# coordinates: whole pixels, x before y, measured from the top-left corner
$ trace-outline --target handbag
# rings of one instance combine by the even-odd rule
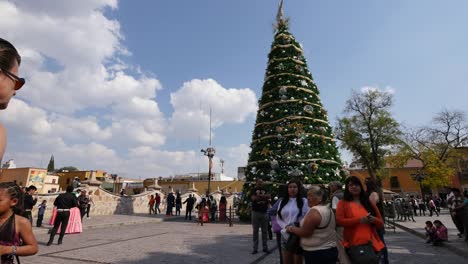
[[[353,264],[377,264],[379,259],[373,247],[371,241],[366,244],[350,246],[347,253]]]
[[[289,233],[289,236],[285,246],[285,249],[288,251],[294,251],[298,249],[299,247],[300,238],[298,235],[291,233]],[[297,222],[296,222],[293,224],[297,227],[299,227],[299,223]]]
[[[369,241],[369,242],[365,244],[357,245],[350,246],[347,250],[347,254],[353,264],[378,264],[379,258],[378,254],[376,253],[374,249],[371,241]],[[350,213],[350,208],[349,204],[347,205],[347,209]]]

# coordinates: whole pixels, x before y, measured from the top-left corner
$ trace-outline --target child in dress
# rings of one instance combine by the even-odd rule
[[[41,204],[38,207],[38,216],[36,226],[41,228],[44,215],[46,209],[46,205],[47,201],[45,200],[43,200]]]
[[[21,207],[23,196],[22,192],[18,185],[12,182],[4,182],[0,184],[0,225],[3,227],[0,231],[0,245],[1,264],[8,264],[13,263],[15,256],[27,256],[36,254],[38,251],[38,247],[37,242],[33,233],[31,225],[28,219],[16,214],[20,214],[22,209]],[[20,246],[20,240],[22,241]]]

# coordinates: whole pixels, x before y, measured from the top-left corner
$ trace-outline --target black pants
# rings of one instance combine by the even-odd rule
[[[191,207],[186,207],[186,210],[185,219],[187,219],[187,216],[189,220],[192,220],[192,216],[191,216],[193,208]]]
[[[89,216],[91,204],[89,204],[88,203],[87,208],[86,215],[88,219],[89,217]]]
[[[38,215],[38,216],[36,224],[37,227],[41,227],[42,225],[44,215],[42,214],[43,215]]]
[[[305,249],[302,253],[304,257],[305,261],[306,264],[320,263],[327,264],[334,264],[337,262],[338,258],[338,251],[336,247],[333,248],[313,251],[307,251]]]
[[[419,204],[419,214],[420,216],[423,215],[425,216],[426,208],[424,204]]]
[[[79,209],[80,211],[81,221],[86,213],[87,209],[87,208],[88,207],[80,207]]]
[[[29,220],[32,226],[32,213],[29,209],[29,211],[25,211],[23,212],[23,216]]]
[[[215,210],[210,211],[211,215],[211,221],[214,222],[216,221],[216,209],[213,209]]]
[[[439,215],[439,213],[436,208],[430,207],[429,206],[430,215],[428,216],[432,216],[433,214],[434,211],[438,217]]]
[[[61,226],[61,228],[59,237],[59,241],[60,243],[63,239],[68,223],[70,215],[70,212],[68,211],[62,211],[64,212],[58,211],[55,219],[54,226],[51,231],[49,242],[53,242],[54,238],[59,226]]]
[[[167,207],[166,214],[167,216],[171,216],[173,213],[173,205],[168,205]]]
[[[460,234],[464,234],[464,224],[463,226],[464,218],[464,214],[463,209],[459,211],[457,211],[454,215],[452,212],[452,219],[454,223]]]

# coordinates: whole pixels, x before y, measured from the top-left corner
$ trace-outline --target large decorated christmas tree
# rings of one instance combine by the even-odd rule
[[[283,18],[282,5],[282,0],[278,12],[276,30],[270,53],[257,115],[251,146],[251,151],[246,169],[246,182],[243,189],[244,197],[240,207],[240,215],[246,217],[250,214],[249,208],[251,191],[257,179],[262,179],[272,194],[276,195],[280,186],[285,184],[292,178],[298,178],[305,184],[324,184],[336,180],[341,180],[341,161],[332,130],[328,120],[327,112],[320,101],[319,91],[308,68],[301,46],[289,31],[288,26],[288,20]]]

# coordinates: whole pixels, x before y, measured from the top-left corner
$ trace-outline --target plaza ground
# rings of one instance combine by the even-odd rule
[[[21,263],[33,263],[37,264],[46,263],[65,263],[69,264],[86,263],[202,263],[255,263],[259,264],[274,263],[279,263],[275,240],[268,241],[269,247],[274,250],[269,254],[263,254],[251,255],[251,225],[235,223],[231,228],[226,224],[207,224],[200,226],[193,222],[186,222],[179,218],[171,218],[168,222],[161,216],[136,215],[132,216],[121,215],[101,216],[85,219],[85,230],[82,234],[65,235],[64,244],[59,246],[55,244],[49,247],[44,246],[48,239],[47,229],[33,228],[41,248],[37,256],[21,257]],[[397,228],[394,233],[392,229],[387,232],[386,239],[388,244],[391,263],[419,263],[423,264],[440,263],[449,264],[464,263],[464,258],[445,247],[434,247],[424,243],[423,239],[410,233]],[[415,226],[419,226],[426,218],[418,218]],[[406,225],[412,224],[405,221]]]

